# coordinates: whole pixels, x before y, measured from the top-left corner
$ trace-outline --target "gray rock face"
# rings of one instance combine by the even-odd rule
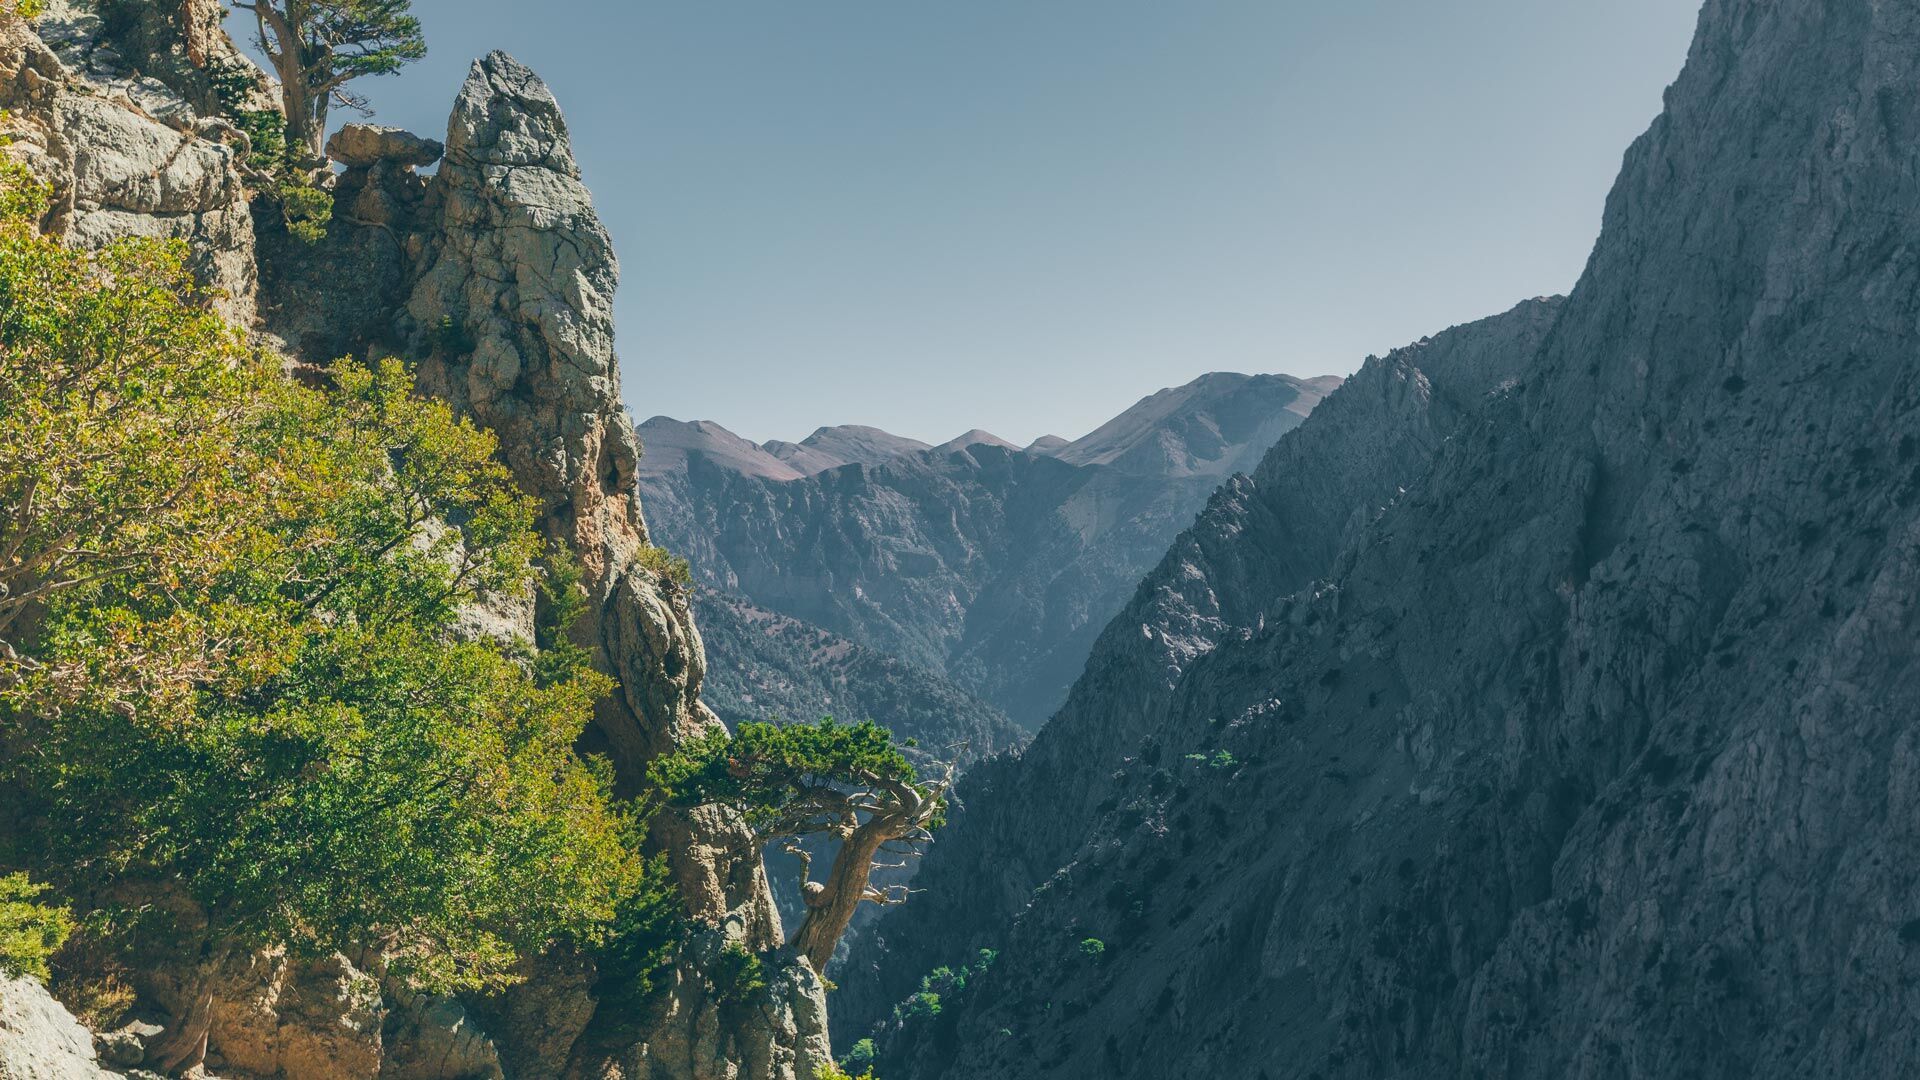
[[[1920,150],[1920,21],[1911,5],[1817,0],[1711,0],[1665,113],[1629,152],[1586,275],[1515,382],[1495,389],[1438,447],[1429,469],[1293,597],[1183,670],[1145,745],[1105,787],[1112,804],[1004,939],[1001,965],[951,1022],[949,1058],[920,1055],[889,1076],[1597,1077],[1903,1077],[1920,1068],[1914,839],[1917,585],[1920,581],[1920,394],[1912,366],[1920,218],[1913,161]],[[1196,572],[1266,560],[1260,548],[1229,543]],[[1103,938],[1104,963],[1076,959],[1073,942]]]
[[[1178,757],[1153,745],[1185,671],[1224,642],[1251,634],[1264,625],[1274,603],[1308,585],[1342,547],[1429,470],[1433,454],[1479,407],[1489,389],[1523,369],[1551,326],[1562,301],[1532,300],[1501,316],[1459,327],[1367,363],[1269,452],[1253,476],[1229,479],[1102,633],[1065,704],[1018,759],[990,763],[963,780],[957,811],[923,863],[916,902],[886,914],[839,975],[838,1034],[844,1042],[861,1036],[936,967],[964,962],[979,948],[1004,945],[1006,927],[1027,905],[1033,890],[1069,861],[1110,810],[1118,772],[1137,768],[1141,753]],[[1047,792],[1045,813],[1035,812],[1032,792]]]
[[[348,167],[366,168],[385,163],[401,167],[425,167],[439,161],[445,151],[442,144],[396,127],[362,124],[346,124],[329,138],[325,149],[329,158]]]
[[[658,416],[644,425],[641,479],[654,527],[667,546],[688,557],[703,583],[921,668],[991,702],[1024,728],[1034,728],[1057,707],[1104,623],[1229,471],[1253,460],[1321,400],[1326,388],[1285,376],[1219,375],[1155,395],[1081,442],[1042,451],[1020,450],[979,432],[934,449],[866,429],[822,429],[804,443],[755,446],[710,423],[685,424]],[[732,670],[760,667],[758,656],[716,654],[724,683],[741,682]]]
[[[611,306],[619,269],[579,173],[558,106],[538,77],[502,52],[475,62],[453,110],[444,159],[421,211],[416,281],[400,329],[423,359],[420,384],[495,431],[514,476],[546,506],[546,531],[577,553],[595,609],[581,632],[621,689],[600,708],[597,727],[629,783],[653,756],[719,723],[699,699],[705,661],[687,593],[637,563],[649,539],[635,484],[640,451],[620,398]],[[825,1038],[824,990],[810,973],[771,996],[767,1007],[786,1019],[743,1028],[723,1021],[716,1004],[675,995],[686,1011],[609,1044],[602,1026],[583,1031],[572,1058],[583,1073],[693,1079],[723,1068],[743,1080],[787,1080]],[[781,928],[757,851],[742,824],[709,808],[662,818],[655,829],[694,917],[731,926],[754,949],[778,944]],[[732,1057],[711,1060],[674,1054],[668,1034],[695,1016],[713,1024]],[[698,964],[677,973],[685,981],[705,978]],[[641,1072],[622,1074],[629,1058]]]
[[[0,1075],[11,1080],[104,1080],[113,1075],[99,1066],[91,1034],[35,980],[0,976]]]
[[[7,112],[4,133],[14,141],[7,152],[22,160],[54,188],[54,207],[47,227],[70,242],[95,248],[130,236],[182,240],[188,244],[200,281],[221,294],[220,310],[238,322],[250,322],[255,309],[256,274],[252,222],[235,149],[222,140],[234,134],[222,124],[202,124],[191,105],[157,80],[134,75],[117,66],[117,54],[86,53],[87,75],[70,68],[25,22],[10,14],[0,14],[0,108]],[[92,24],[77,15],[75,25],[73,42],[91,41],[83,32]]]

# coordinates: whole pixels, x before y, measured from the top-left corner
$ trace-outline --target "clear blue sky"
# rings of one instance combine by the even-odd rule
[[[528,62],[554,86],[624,267],[618,313],[625,393],[634,414],[715,420],[753,439],[799,438],[821,424],[866,423],[936,442],[978,425],[1020,442],[1048,432],[1077,437],[1148,392],[1214,370],[1347,374],[1370,353],[1575,283],[1624,148],[1653,118],[1684,57],[1698,6],[1691,0],[1014,0],[416,0],[433,55],[402,76],[363,82],[383,121],[437,134],[470,58],[497,46]]]

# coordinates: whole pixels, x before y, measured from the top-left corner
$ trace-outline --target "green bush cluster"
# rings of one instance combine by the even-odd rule
[[[68,897],[100,895],[127,883],[175,883],[200,904],[216,944],[281,944],[303,954],[376,949],[422,988],[499,986],[520,958],[566,940],[596,947],[663,873],[638,856],[639,816],[611,794],[611,767],[574,749],[609,681],[563,649],[526,663],[533,648],[456,635],[459,609],[482,594],[530,589],[541,571],[535,508],[496,459],[493,437],[416,395],[402,365],[336,363],[324,391],[284,379],[279,358],[256,353],[203,302],[179,245],[136,240],[80,253],[40,236],[31,225],[42,198],[16,165],[0,172],[0,393],[0,759],[7,812],[28,824],[18,861]],[[53,922],[26,920],[27,941],[45,940]]]
[[[48,886],[32,883],[24,872],[0,876],[0,973],[14,977],[33,976],[44,980],[49,976],[48,962],[73,932],[73,921],[66,908],[38,902]]]
[[[660,579],[683,587],[692,584],[692,574],[690,563],[684,558],[676,556],[664,548],[647,544],[638,552],[637,563],[642,569]]]

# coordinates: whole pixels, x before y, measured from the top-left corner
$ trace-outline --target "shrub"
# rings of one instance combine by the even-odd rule
[[[647,544],[639,550],[636,561],[642,569],[665,581],[684,586],[691,584],[692,574],[688,560],[674,555],[664,548]]]
[[[722,949],[711,976],[716,999],[723,1005],[736,1005],[745,1003],[766,989],[768,983],[764,964],[760,956],[739,941],[729,941]]]
[[[850,1049],[847,1055],[840,1063],[840,1068],[850,1073],[860,1070],[870,1073],[876,1057],[876,1047],[872,1038],[864,1038],[857,1041]]]
[[[521,651],[453,634],[461,607],[483,593],[531,588],[540,549],[532,502],[514,487],[490,435],[417,396],[402,365],[335,364],[327,391],[283,379],[278,358],[254,353],[203,304],[178,245],[135,240],[91,252],[69,250],[33,231],[31,188],[0,183],[0,203],[21,212],[0,222],[0,520],[8,534],[0,591],[0,735],[34,752],[4,759],[6,808],[32,822],[22,853],[70,895],[102,892],[126,880],[175,880],[207,911],[212,936],[224,947],[275,943],[305,954],[380,949],[396,973],[432,990],[500,985],[518,958],[565,939],[595,944],[645,878],[632,812],[612,800],[610,767],[573,750],[609,682],[572,655],[533,670]]]
[[[281,208],[283,221],[290,235],[308,245],[317,244],[325,238],[334,212],[333,195],[317,186],[305,175],[295,174],[281,181],[277,192]]]
[[[1082,956],[1090,960],[1098,962],[1104,959],[1107,947],[1102,940],[1090,937],[1081,941],[1079,945],[1079,951]]]
[[[65,908],[41,904],[36,901],[47,891],[47,886],[32,883],[23,872],[0,876],[0,973],[12,976],[31,976],[44,980],[49,977],[48,960],[67,940],[73,929],[72,919]]]

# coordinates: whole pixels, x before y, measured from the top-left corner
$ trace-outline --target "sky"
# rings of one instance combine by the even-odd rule
[[[437,136],[471,58],[501,47],[539,71],[561,100],[584,173],[623,262],[617,315],[625,397],[635,415],[713,420],[753,440],[798,439],[824,424],[862,423],[936,443],[977,426],[1022,443],[1047,433],[1078,437],[1149,393],[1215,370],[1347,375],[1368,356],[1575,284],[1598,232],[1603,201],[1627,146],[1649,124],[1685,57],[1698,6],[1691,0],[1099,0],[415,0],[431,55],[399,75],[360,82],[382,122]]]

